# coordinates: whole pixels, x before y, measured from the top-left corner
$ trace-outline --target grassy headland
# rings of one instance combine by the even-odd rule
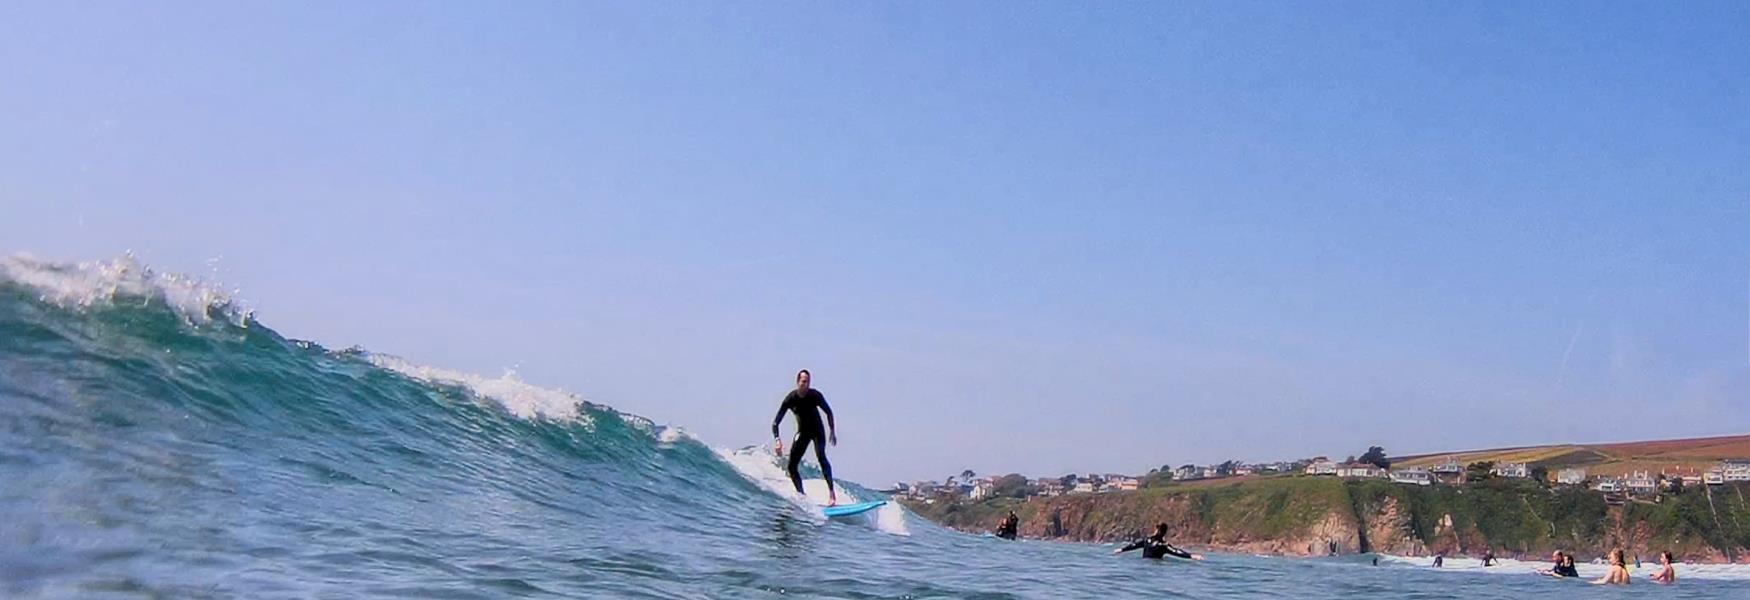
[[[1012,509],[1019,515],[1024,537],[1096,542],[1117,541],[1135,536],[1159,522],[1170,523],[1177,542],[1223,551],[1297,555],[1322,555],[1332,546],[1342,553],[1375,552],[1408,555],[1480,555],[1486,548],[1501,556],[1541,557],[1556,549],[1567,549],[1590,559],[1618,546],[1645,557],[1666,548],[1691,562],[1750,562],[1750,509],[1745,483],[1694,487],[1658,496],[1660,501],[1608,504],[1601,494],[1580,488],[1548,488],[1533,481],[1501,479],[1461,486],[1412,486],[1377,479],[1347,480],[1332,477],[1288,476],[1251,479],[1215,485],[1168,484],[1139,490],[1029,498],[997,498],[976,502],[948,496],[932,502],[904,501],[914,512],[947,526],[968,531],[990,531]]]

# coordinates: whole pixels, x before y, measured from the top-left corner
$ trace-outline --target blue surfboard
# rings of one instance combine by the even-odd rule
[[[881,506],[888,502],[882,500],[826,507],[821,510],[826,517],[842,517],[860,514]]]

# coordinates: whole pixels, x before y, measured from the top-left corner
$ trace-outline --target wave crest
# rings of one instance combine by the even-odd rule
[[[74,264],[54,263],[20,253],[0,261],[0,278],[33,289],[42,301],[70,309],[83,309],[115,305],[127,302],[146,304],[157,302],[167,306],[188,323],[195,324],[223,321],[246,328],[254,318],[254,312],[235,297],[236,291],[227,292],[215,284],[198,278],[172,273],[161,273],[143,265],[130,253],[113,260],[80,262]]]

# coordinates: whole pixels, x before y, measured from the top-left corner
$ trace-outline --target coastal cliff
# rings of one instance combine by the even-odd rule
[[[1023,537],[1085,542],[1116,542],[1139,536],[1157,522],[1169,523],[1174,541],[1217,551],[1298,556],[1372,552],[1402,555],[1481,555],[1486,549],[1502,557],[1541,558],[1560,548],[1590,559],[1619,546],[1644,558],[1666,549],[1688,562],[1750,562],[1750,505],[1744,484],[1699,487],[1661,495],[1658,502],[1607,503],[1602,494],[1582,489],[1550,489],[1525,481],[1491,481],[1463,486],[1409,486],[1383,481],[1294,476],[1205,485],[1175,485],[1131,491],[1066,495],[1048,498],[997,498],[974,503],[945,496],[932,502],[904,501],[913,512],[954,529],[989,532],[1011,509],[1017,513]]]

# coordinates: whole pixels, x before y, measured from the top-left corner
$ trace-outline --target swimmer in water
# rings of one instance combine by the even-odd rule
[[[1661,567],[1658,572],[1654,573],[1649,579],[1654,582],[1670,584],[1675,582],[1675,574],[1672,562],[1673,558],[1669,551],[1662,551],[1659,555],[1659,560]]]
[[[1596,580],[1591,581],[1592,584],[1625,585],[1630,584],[1630,579],[1623,550],[1615,549],[1608,554],[1609,571],[1604,576]]]

